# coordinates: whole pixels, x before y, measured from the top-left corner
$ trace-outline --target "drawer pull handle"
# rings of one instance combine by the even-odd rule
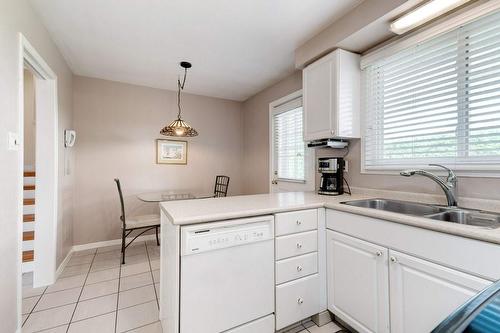
[[[299,220],[297,220],[296,223],[299,227],[301,225],[301,221]]]
[[[302,298],[298,298],[297,301],[297,303],[300,304],[298,305],[303,304],[304,300]]]
[[[302,244],[301,243],[297,243],[296,247],[297,245],[297,249],[301,249],[302,248]]]
[[[376,254],[376,256],[381,257],[382,256],[382,252],[381,251],[377,251]]]
[[[301,268],[303,267],[299,265],[298,267],[297,265],[297,271],[300,272],[301,272],[303,268]]]

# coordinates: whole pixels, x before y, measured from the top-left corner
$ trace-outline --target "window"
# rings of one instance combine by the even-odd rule
[[[398,169],[410,166],[422,166],[432,163],[448,164],[459,170],[500,170],[500,13],[494,13],[443,34],[388,56],[363,65],[365,126],[364,131],[364,170]]]
[[[303,111],[301,98],[298,98],[278,106],[274,108],[272,118],[273,118],[274,160],[274,169],[278,180],[285,181],[296,181],[303,182],[306,180],[305,171],[305,144],[303,140]]]

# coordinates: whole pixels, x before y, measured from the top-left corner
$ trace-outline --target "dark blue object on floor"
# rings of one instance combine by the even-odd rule
[[[432,333],[500,333],[500,280],[481,292],[459,308],[432,331]]]

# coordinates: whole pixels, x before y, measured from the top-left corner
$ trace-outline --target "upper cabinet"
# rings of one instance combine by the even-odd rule
[[[329,138],[360,138],[360,55],[338,49],[306,67],[303,71],[304,134],[305,141]]]

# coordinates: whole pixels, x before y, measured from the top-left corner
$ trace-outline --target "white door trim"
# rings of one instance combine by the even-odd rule
[[[57,229],[58,211],[58,115],[57,76],[36,50],[23,35],[19,32],[18,91],[19,137],[24,138],[24,77],[23,72],[26,64],[34,73],[35,79],[37,112],[36,137],[36,169],[37,175],[35,197],[36,203],[35,220],[35,231],[36,239],[34,247],[35,255],[33,283],[34,287],[48,285],[54,283],[56,271]],[[18,309],[19,323],[21,319],[22,285],[21,271],[22,263],[23,201],[20,195],[18,202],[18,254]],[[18,193],[23,194],[24,148],[22,143],[19,155],[19,166]]]
[[[301,88],[300,90],[294,92],[270,103],[269,108],[269,167],[268,192],[273,192],[272,183],[273,179],[274,165],[274,158],[273,135],[273,117],[276,108],[295,99],[303,96],[303,92]],[[309,183],[302,184],[297,183],[298,187],[302,187],[299,191],[313,191],[315,187],[314,172],[314,153],[311,151],[312,157],[306,154],[306,179],[309,179]],[[307,161],[308,158],[312,161]]]

